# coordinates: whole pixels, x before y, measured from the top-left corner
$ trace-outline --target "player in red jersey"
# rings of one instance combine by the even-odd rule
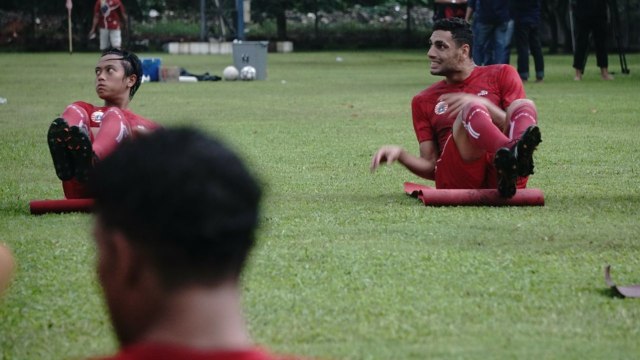
[[[413,173],[426,179],[435,180],[436,188],[461,189],[497,188],[502,197],[512,197],[518,188],[524,188],[529,175],[533,174],[533,152],[541,141],[540,131],[537,125],[537,113],[534,103],[527,99],[520,79],[515,69],[508,65],[475,66],[471,56],[472,33],[468,23],[461,19],[452,18],[436,21],[430,40],[429,57],[431,74],[445,76],[444,80],[434,84],[414,97],[412,103],[413,122],[420,149],[419,158],[410,154],[400,146],[392,145],[383,146],[373,156],[371,166],[372,172],[383,162],[390,164],[398,161]]]
[[[75,102],[68,106],[59,118],[55,119],[49,127],[47,138],[57,176],[62,181],[66,198],[83,198],[90,197],[86,185],[94,162],[105,157],[115,149],[124,139],[157,129],[159,125],[128,110],[129,103],[140,86],[142,75],[142,66],[137,56],[129,52],[113,48],[105,51],[95,67],[95,83],[97,95],[104,100],[104,106],[96,106],[83,102]]]
[[[255,232],[259,219],[260,186],[238,156],[217,140],[192,129],[162,129],[123,144],[95,167],[96,175],[90,184],[95,200],[94,236],[97,250],[97,272],[116,336],[120,344],[120,351],[108,360],[162,359],[241,360],[268,360],[283,359],[254,344],[249,335],[242,309],[241,274],[255,241]]]
[[[127,21],[127,17],[125,9],[120,0],[96,0],[94,7],[94,14],[92,22],[92,27],[89,35],[90,39],[94,39],[96,29],[99,29],[99,39],[101,51],[111,47],[120,48],[122,43],[122,35],[121,28],[126,27]]]

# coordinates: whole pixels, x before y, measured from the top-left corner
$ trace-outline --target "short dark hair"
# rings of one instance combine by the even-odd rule
[[[111,154],[96,165],[90,183],[95,200],[94,213],[107,231],[117,230],[125,234],[131,245],[147,254],[166,288],[175,288],[186,284],[215,285],[226,279],[239,277],[253,244],[257,225],[261,192],[260,187],[238,156],[216,139],[191,128],[160,129],[123,143]]]
[[[465,44],[469,45],[469,56],[472,57],[473,39],[473,35],[470,24],[463,19],[455,17],[449,18],[440,19],[435,22],[433,27],[433,31],[439,30],[451,32],[453,39],[458,47],[459,47]]]
[[[142,79],[143,71],[141,62],[137,55],[132,52],[116,48],[109,48],[103,51],[102,56],[113,54],[121,57],[120,59],[123,66],[125,70],[125,75],[128,76],[135,74],[136,76],[136,81],[130,90],[129,99],[132,99],[135,94],[140,86]]]

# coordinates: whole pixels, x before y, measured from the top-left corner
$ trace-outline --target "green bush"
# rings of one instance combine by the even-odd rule
[[[359,49],[396,48],[421,48],[425,46],[427,37],[431,34],[431,29],[424,26],[413,28],[409,35],[403,26],[395,26],[372,25],[350,22],[326,24],[320,25],[317,37],[313,24],[290,24],[287,30],[288,40],[293,41],[297,50]],[[267,21],[260,25],[255,24],[248,28],[247,38],[253,40],[262,40],[277,41],[277,36],[275,24]]]
[[[134,28],[134,35],[141,37],[176,37],[195,38],[199,37],[200,31],[200,25],[198,22],[190,21],[186,19],[182,19],[178,20],[152,22],[144,22],[136,24]]]

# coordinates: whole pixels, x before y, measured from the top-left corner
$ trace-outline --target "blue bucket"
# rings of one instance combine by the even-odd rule
[[[141,61],[142,62],[143,76],[148,77],[150,81],[159,81],[159,71],[161,64],[161,58],[142,58]]]

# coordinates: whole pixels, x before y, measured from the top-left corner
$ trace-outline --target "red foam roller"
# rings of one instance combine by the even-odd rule
[[[544,193],[539,189],[518,189],[512,198],[505,198],[501,197],[496,189],[436,189],[423,185],[412,183],[404,183],[405,193],[416,197],[428,206],[544,206]]]
[[[87,213],[92,211],[94,199],[84,198],[86,199],[68,199],[46,200],[35,200],[30,202],[30,210],[31,214],[37,215],[49,213],[59,213],[78,212]]]
[[[419,197],[420,194],[425,190],[430,190],[435,188],[433,188],[428,186],[410,182],[405,182],[404,185],[404,189],[405,193],[413,197]]]

